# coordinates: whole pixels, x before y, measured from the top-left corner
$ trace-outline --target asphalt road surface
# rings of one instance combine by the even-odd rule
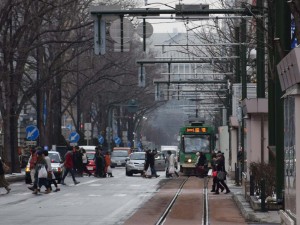
[[[8,194],[4,194],[6,190],[0,189],[0,224],[13,225],[69,225],[112,225],[123,224],[125,220],[137,210],[140,206],[154,195],[157,190],[160,179],[163,179],[163,172],[158,172],[162,176],[158,178],[147,179],[143,178],[139,175],[134,175],[131,177],[125,177],[125,167],[113,169],[114,178],[77,177],[80,184],[75,186],[70,176],[66,178],[65,182],[67,186],[60,185],[61,191],[48,194],[43,193],[45,189],[43,186],[40,195],[35,195],[29,190],[24,182],[18,182],[11,184],[12,191]]]

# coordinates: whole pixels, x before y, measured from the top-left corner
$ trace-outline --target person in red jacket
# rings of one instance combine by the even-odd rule
[[[74,171],[73,167],[74,168],[73,156],[73,152],[71,150],[69,151],[65,154],[65,160],[63,164],[64,166],[64,171],[61,183],[63,185],[67,185],[64,182],[64,180],[68,173],[70,172],[75,185],[81,183],[79,182],[75,179]]]
[[[35,168],[37,160],[37,157],[36,150],[37,149],[33,148],[29,151],[31,151],[31,154],[29,160],[28,160],[30,168],[30,174],[32,185],[32,186],[31,186],[27,188],[33,191],[34,190],[33,185],[36,182],[35,181]]]

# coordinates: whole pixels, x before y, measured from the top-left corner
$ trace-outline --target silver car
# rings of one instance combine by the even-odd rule
[[[166,168],[166,161],[165,156],[162,152],[158,152],[155,156],[155,167],[156,171],[164,171]]]
[[[125,166],[126,162],[125,160],[128,156],[128,151],[124,150],[114,150],[116,151],[112,151],[111,156],[111,167],[113,168],[119,166]]]
[[[145,152],[134,152],[133,154],[132,152],[126,160],[126,164],[125,166],[126,172],[126,176],[133,176],[131,175],[140,173],[142,175],[144,170],[145,158]]]

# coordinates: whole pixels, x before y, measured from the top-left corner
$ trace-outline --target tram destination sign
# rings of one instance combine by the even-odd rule
[[[208,131],[207,127],[186,127],[186,128],[185,132],[188,133],[206,133]]]

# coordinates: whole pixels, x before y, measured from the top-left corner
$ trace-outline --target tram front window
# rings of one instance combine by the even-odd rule
[[[209,152],[210,147],[209,136],[210,135],[203,135],[199,136],[185,136],[184,139],[184,145],[185,153],[205,152]]]

